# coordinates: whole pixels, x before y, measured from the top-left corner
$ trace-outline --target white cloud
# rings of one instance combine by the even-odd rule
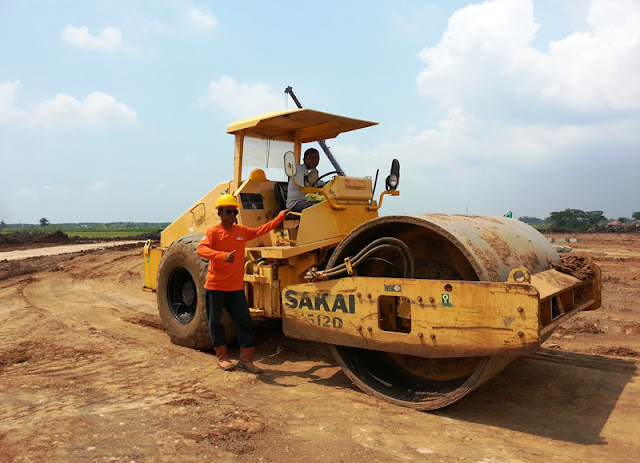
[[[66,193],[72,191],[70,187],[65,186],[63,185],[56,184],[52,185],[43,185],[42,188],[44,192],[49,193]]]
[[[532,2],[528,0],[493,0],[459,9],[451,18],[442,39],[436,46],[423,49],[419,54],[420,59],[428,66],[418,74],[417,82],[420,94],[434,98],[443,107],[463,105],[463,110],[498,118],[513,119],[515,114],[546,117],[550,113],[561,111],[577,114],[595,110],[601,111],[636,110],[640,104],[640,27],[640,3],[630,0],[593,0],[587,19],[590,28],[589,32],[573,33],[560,40],[550,42],[548,52],[539,51],[532,46],[538,26],[535,22]]]
[[[533,39],[539,26],[533,22],[533,6],[526,0],[498,0],[477,5],[470,5],[455,12],[451,17],[441,40],[436,46],[422,49],[418,57],[428,66],[417,76],[418,87],[421,94],[434,97],[445,107],[474,104],[483,105],[491,102],[488,96],[493,90],[504,89],[504,85],[514,85],[506,76],[510,58],[515,55]]]
[[[142,29],[143,32],[153,32],[160,33],[165,32],[169,29],[168,28],[165,24],[160,22],[161,21],[153,20],[148,20],[143,24]]]
[[[48,126],[76,126],[93,125],[103,127],[130,125],[136,123],[136,113],[125,104],[119,102],[111,95],[101,92],[92,92],[83,100],[79,100],[67,94],[59,93],[53,99],[45,100],[34,107],[32,113],[37,121]]]
[[[0,82],[0,123],[22,118],[25,117],[15,110],[15,99],[17,91],[20,86],[20,81],[12,81],[10,82]]]
[[[533,69],[525,65],[523,70],[537,72],[537,78],[542,83],[540,93],[546,99],[558,99],[572,108],[583,110],[606,108],[616,111],[637,110],[640,102],[640,5],[637,1],[611,0],[594,0],[586,20],[591,28],[590,32],[573,34],[562,40],[551,42],[548,57],[549,65],[540,69]]]
[[[223,76],[217,81],[212,81],[209,85],[208,93],[206,97],[199,100],[198,104],[218,106],[237,119],[249,117],[257,114],[276,110],[279,108],[284,108],[285,100],[282,93],[276,93],[271,90],[268,85],[260,83],[251,84],[249,83],[239,83],[228,76]]]
[[[110,185],[108,182],[104,181],[98,181],[96,182],[90,186],[90,190],[93,191],[102,191],[108,188]]]
[[[98,35],[91,34],[86,26],[77,27],[68,24],[61,32],[61,36],[65,41],[78,48],[88,50],[100,50],[105,51],[114,50],[122,47],[122,35],[119,29],[109,27],[101,30]]]
[[[631,208],[630,190],[638,192],[631,173],[640,170],[640,131],[640,42],[640,3],[633,1],[612,1],[594,0],[579,32],[568,32],[565,37],[549,43],[546,49],[533,47],[539,27],[535,20],[533,3],[528,0],[493,0],[463,8],[452,15],[439,42],[420,51],[419,56],[426,66],[416,78],[419,94],[429,98],[429,107],[441,121],[432,127],[409,127],[404,135],[368,150],[339,145],[338,152],[358,161],[347,161],[343,167],[356,175],[371,175],[380,167],[380,178],[384,179],[390,156],[398,157],[402,163],[401,187],[404,200],[395,202],[388,214],[406,211],[491,214],[502,214],[513,208],[516,214],[546,216],[552,211],[570,207],[587,210]]]
[[[213,28],[217,26],[217,19],[214,15],[210,13],[206,13],[196,8],[191,8],[188,12],[189,18],[194,25],[199,28],[208,29]]]
[[[435,100],[440,111],[448,113],[437,128],[408,135],[407,146],[420,145],[423,151],[447,153],[447,166],[472,163],[484,165],[503,163],[526,165],[539,160],[549,162],[586,148],[585,140],[597,141],[605,134],[632,144],[638,142],[638,137],[627,129],[640,119],[640,27],[640,2],[593,0],[587,19],[590,31],[569,34],[564,38],[550,43],[546,53],[531,46],[539,26],[535,23],[533,5],[530,0],[492,0],[462,8],[450,17],[447,29],[437,45],[421,50],[419,57],[427,66],[417,77],[418,92]],[[426,163],[416,149],[415,163]]]
[[[14,122],[21,124],[51,127],[76,127],[87,126],[110,127],[119,127],[135,125],[137,121],[136,112],[123,103],[119,102],[115,97],[103,92],[92,92],[83,100],[79,100],[72,96],[62,93],[57,94],[54,98],[45,100],[28,109],[18,109],[15,104],[16,95],[20,85],[19,81],[0,82],[0,123]]]
[[[30,188],[23,188],[18,191],[18,197],[19,197],[23,199],[37,199],[39,195],[36,189]]]

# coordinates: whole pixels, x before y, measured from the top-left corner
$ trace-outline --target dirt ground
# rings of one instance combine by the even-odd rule
[[[592,235],[554,235],[580,238],[579,243],[561,243],[591,252],[603,271],[603,307],[597,311],[583,312],[562,326],[536,355],[522,357],[486,385],[450,407],[430,413],[401,408],[366,395],[350,383],[322,345],[285,339],[278,321],[257,325],[258,359],[265,372],[260,376],[218,370],[213,355],[173,345],[162,329],[156,307],[155,294],[142,291],[142,250],[138,244],[55,256],[6,261],[0,259],[0,462],[103,462],[203,462],[405,462],[412,461],[501,463],[512,462],[640,462],[640,390],[637,377],[640,351],[640,234]]]

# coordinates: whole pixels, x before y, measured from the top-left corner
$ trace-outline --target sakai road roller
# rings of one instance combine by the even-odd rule
[[[573,255],[565,261],[538,231],[513,218],[438,214],[378,216],[381,205],[397,201],[400,166],[395,159],[381,195],[374,197],[375,183],[370,177],[347,176],[333,156],[328,157],[335,170],[323,176],[326,182],[321,188],[315,187],[318,176],[313,170],[305,178],[302,193],[313,193],[323,200],[284,221],[278,228],[246,244],[244,283],[253,318],[281,318],[285,336],[327,344],[346,375],[363,391],[393,403],[421,410],[433,410],[457,401],[498,373],[519,356],[535,351],[563,321],[583,310],[599,308],[601,292],[599,270],[588,255]],[[213,349],[208,332],[203,288],[208,263],[195,253],[203,231],[219,222],[214,205],[221,194],[232,194],[242,206],[236,221],[252,228],[266,223],[285,207],[287,182],[266,179],[263,168],[284,170],[289,179],[295,175],[305,144],[323,141],[376,123],[300,108],[268,113],[231,123],[226,129],[235,139],[233,179],[217,185],[162,231],[159,247],[147,242],[144,248],[144,289],[157,292],[158,309],[166,332],[175,344],[202,350]],[[224,325],[231,333],[234,324],[227,318]]]

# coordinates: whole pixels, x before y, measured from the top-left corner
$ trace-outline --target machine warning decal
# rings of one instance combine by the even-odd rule
[[[384,285],[384,291],[389,292],[400,292],[402,291],[402,287],[399,285]]]
[[[449,307],[453,307],[450,300],[450,294],[444,293],[442,295],[442,305],[445,306]]]

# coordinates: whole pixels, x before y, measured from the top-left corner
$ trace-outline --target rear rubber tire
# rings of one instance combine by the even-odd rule
[[[208,260],[201,258],[196,251],[203,233],[193,233],[181,237],[173,242],[164,254],[159,264],[157,280],[157,301],[159,313],[165,330],[174,344],[199,350],[212,351],[213,347],[209,333],[204,293],[204,286],[206,279],[208,267]],[[236,338],[236,330],[230,317],[225,310],[222,320],[226,333],[228,344]]]

